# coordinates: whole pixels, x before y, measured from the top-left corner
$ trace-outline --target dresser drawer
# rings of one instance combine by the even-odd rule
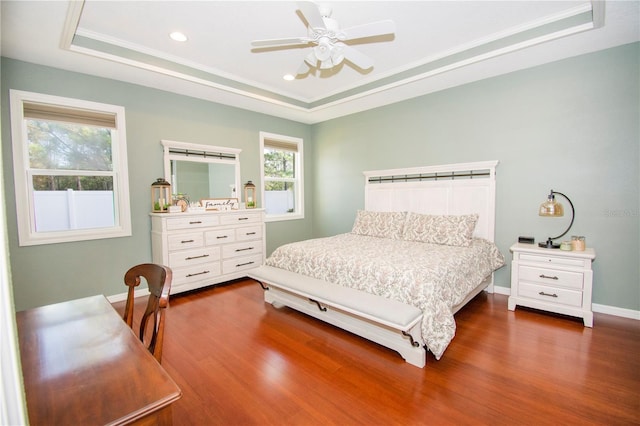
[[[519,256],[520,261],[530,263],[537,263],[541,265],[556,265],[565,267],[567,266],[576,267],[580,268],[584,266],[584,261],[581,259],[552,256],[537,255],[525,253],[521,253]]]
[[[194,228],[198,228],[219,225],[219,218],[216,216],[203,215],[201,216],[197,216],[169,218],[166,221],[166,226],[167,230],[185,229]]]
[[[203,233],[199,232],[200,233],[191,233],[172,235],[168,235],[168,249],[170,252],[176,250],[197,248],[202,247],[204,242]]]
[[[208,279],[212,279],[220,275],[220,262],[213,262],[209,263],[179,268],[173,268],[173,273],[172,286],[178,286]]]
[[[216,230],[205,231],[205,242],[206,246],[223,244],[233,242],[236,240],[235,235],[235,229],[218,229]]]
[[[192,250],[185,250],[173,252],[169,254],[169,263],[173,269],[174,268],[205,263],[218,261],[220,257],[220,247],[206,247]]]
[[[518,289],[518,295],[526,298],[575,307],[582,307],[582,292],[578,291],[528,283],[520,282]]]
[[[518,272],[520,281],[524,281],[557,287],[563,287],[582,290],[584,277],[583,273],[563,270],[552,269],[532,267],[521,265],[520,264]]]
[[[257,226],[243,227],[236,229],[236,240],[239,241],[253,240],[262,238],[262,229],[263,229],[261,225],[255,225]]]
[[[249,241],[247,242],[239,243],[227,245],[223,246],[223,259],[227,259],[236,257],[252,255],[253,254],[261,254],[262,250],[262,241]]]
[[[247,213],[243,212],[242,214],[237,214],[225,216],[222,216],[220,221],[222,225],[234,225],[248,223],[261,223],[262,216],[260,212],[254,213]]]
[[[230,259],[223,261],[223,274],[229,274],[240,271],[255,268],[262,264],[262,254],[257,254],[259,255],[255,255]]]

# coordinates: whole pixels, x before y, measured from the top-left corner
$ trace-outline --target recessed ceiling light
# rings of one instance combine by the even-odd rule
[[[295,78],[295,76],[291,74],[287,74],[283,76],[283,79],[287,81],[293,81]]]
[[[174,40],[174,41],[183,42],[187,41],[188,39],[186,35],[180,32],[176,31],[169,34],[170,38]]]

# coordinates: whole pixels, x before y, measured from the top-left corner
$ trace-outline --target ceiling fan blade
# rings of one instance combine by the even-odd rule
[[[297,2],[299,10],[301,11],[308,23],[311,28],[325,28],[325,24],[317,5],[315,3],[307,1],[301,1]]]
[[[311,68],[307,63],[306,61],[303,61],[296,73],[296,75],[303,75],[307,73]]]
[[[315,67],[317,64],[318,59],[317,58],[315,55],[314,51],[313,50],[305,57],[304,61],[311,67]]]
[[[260,40],[255,40],[251,42],[251,45],[255,47],[268,47],[277,46],[296,45],[307,44],[312,40],[305,37],[298,37],[296,38],[270,39]]]
[[[391,20],[383,20],[344,29],[340,30],[339,39],[342,40],[349,40],[368,37],[390,34],[395,33],[395,23]]]
[[[372,59],[353,48],[347,45],[341,43],[343,50],[344,58],[352,63],[358,67],[364,70],[371,68],[374,64]]]

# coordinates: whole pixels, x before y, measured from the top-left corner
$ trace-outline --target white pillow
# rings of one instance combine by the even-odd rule
[[[358,210],[352,231],[352,233],[362,235],[384,238],[397,239],[402,239],[405,220],[406,216],[406,212],[379,212]]]
[[[403,240],[416,241],[444,245],[459,246],[466,247],[470,245],[473,237],[473,233],[478,220],[478,214],[462,215],[458,216],[452,215],[430,215],[414,213],[408,213],[403,233]]]

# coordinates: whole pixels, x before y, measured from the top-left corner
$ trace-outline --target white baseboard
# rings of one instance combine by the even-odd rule
[[[494,285],[494,293],[510,296],[510,288],[508,287],[506,287]]]
[[[629,309],[606,305],[598,304],[593,303],[592,306],[593,312],[601,313],[615,316],[637,320],[640,320],[640,311],[637,311]],[[127,292],[116,294],[117,295],[108,296],[107,298],[110,303],[125,301],[127,297]],[[510,294],[510,287],[507,287],[494,285],[494,293],[509,296]],[[135,297],[140,297],[148,295],[148,289],[144,288],[140,289],[135,289]]]
[[[629,309],[612,306],[597,304],[592,304],[592,308],[593,312],[597,312],[631,319],[640,320],[640,311],[636,311]]]
[[[615,316],[637,320],[640,320],[640,311],[637,311],[629,309],[606,305],[598,304],[593,303],[592,308],[593,312],[601,313]],[[494,293],[510,296],[510,287],[506,287],[494,285]]]

